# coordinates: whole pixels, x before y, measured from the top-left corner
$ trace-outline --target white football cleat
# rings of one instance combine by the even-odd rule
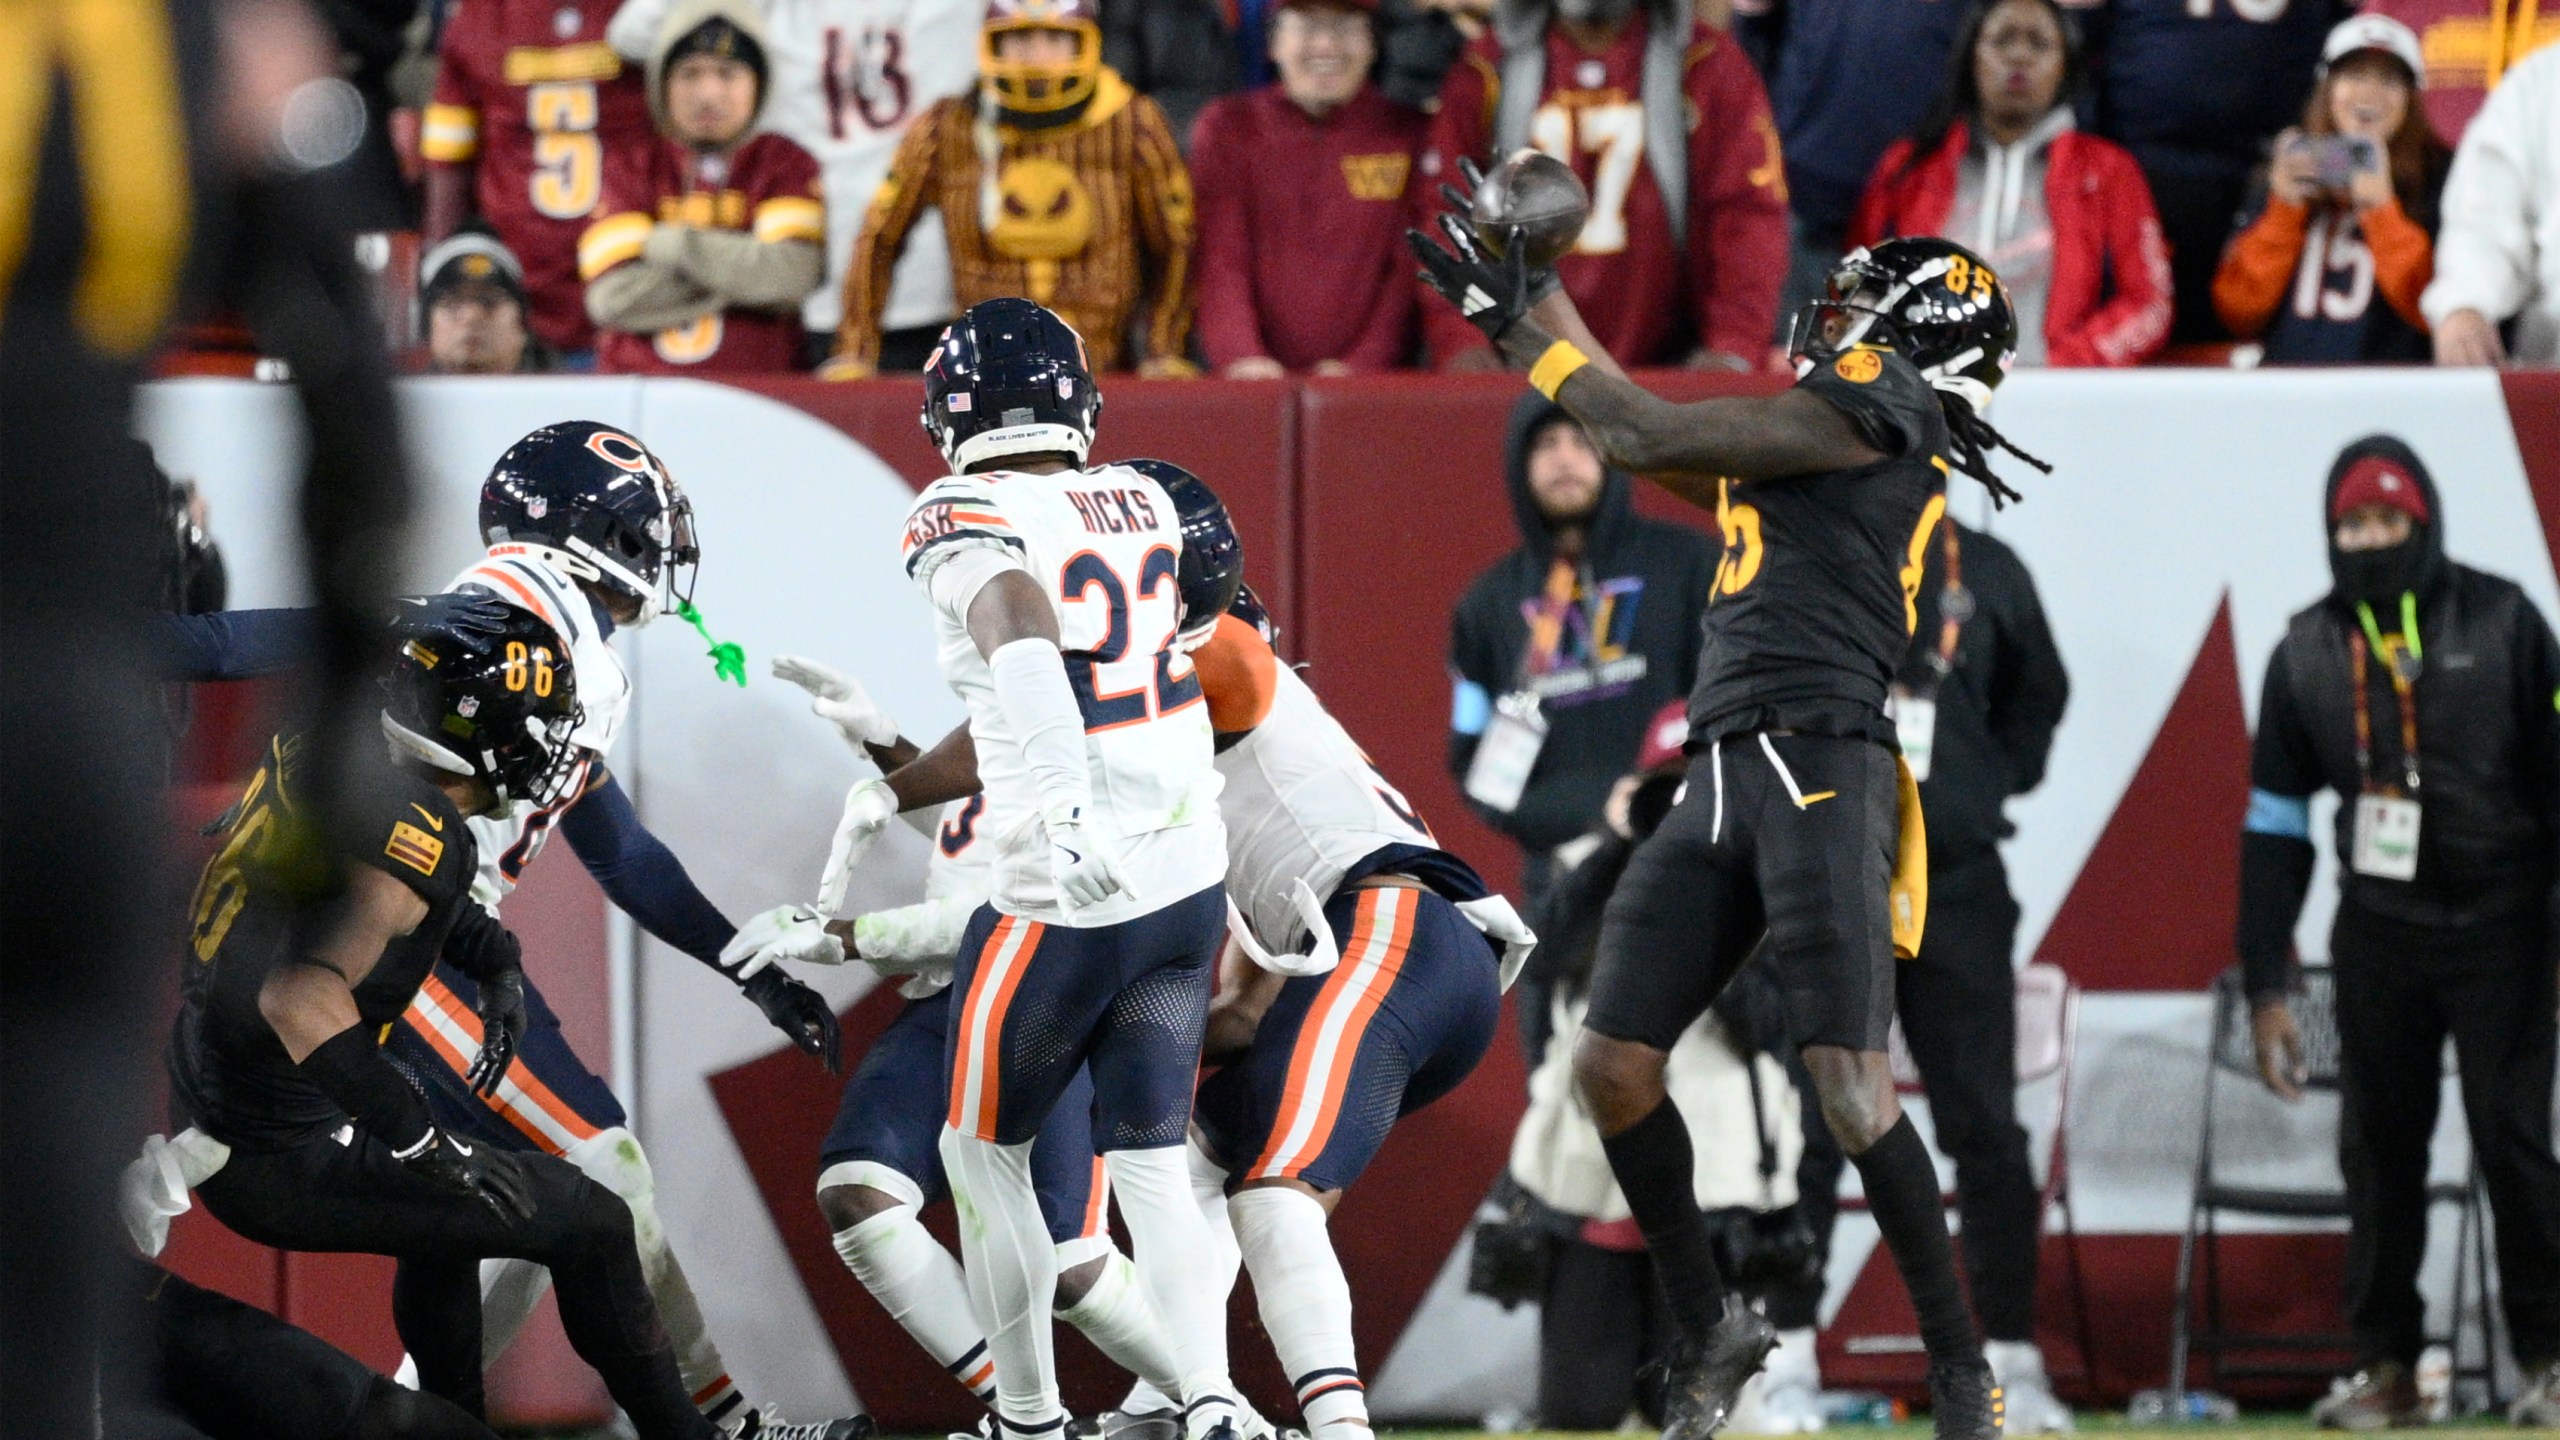
[[[2039,1347],[2032,1342],[1992,1342],[1986,1343],[1983,1351],[2005,1396],[2005,1433],[2012,1435],[2069,1434],[2076,1428],[2072,1411],[2054,1395]]]
[[[1777,1347],[1770,1352],[1763,1369],[1743,1389],[1725,1429],[1734,1434],[1767,1435],[1813,1434],[1826,1428],[1820,1401],[1820,1381],[1813,1329],[1805,1328],[1779,1332]]]

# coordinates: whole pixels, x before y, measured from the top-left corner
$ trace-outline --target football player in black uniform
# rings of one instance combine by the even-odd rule
[[[169,1058],[175,1093],[197,1127],[231,1148],[227,1164],[197,1188],[212,1214],[247,1239],[287,1250],[371,1252],[399,1257],[393,1316],[428,1391],[482,1413],[479,1260],[496,1255],[536,1259],[555,1273],[564,1328],[646,1440],[714,1440],[718,1433],[692,1406],[640,1269],[629,1210],[611,1193],[552,1156],[506,1154],[438,1131],[414,1082],[389,1062],[379,1043],[439,956],[465,964],[489,995],[516,991],[522,980],[516,943],[468,893],[476,856],[466,816],[551,800],[576,770],[576,677],[551,628],[534,614],[487,601],[503,620],[494,640],[433,633],[402,643],[379,719],[389,747],[346,776],[338,804],[324,817],[302,802],[303,742],[281,737],[224,822],[228,840],[203,873],[193,906],[192,953]],[[489,1044],[473,1079],[493,1087],[512,1057],[512,1044]],[[523,1016],[489,1008],[492,1030],[515,1038]]]
[[[1916,793],[1883,702],[1911,634],[1924,546],[1944,513],[1949,470],[1962,467],[2004,500],[2014,494],[1988,467],[1989,451],[2008,445],[1980,416],[2014,352],[2015,317],[2000,279],[1968,251],[1939,239],[1896,240],[1847,256],[1796,326],[1800,382],[1777,396],[1670,405],[1626,381],[1549,277],[1528,269],[1516,231],[1497,259],[1452,215],[1442,221],[1455,253],[1413,234],[1424,276],[1583,424],[1612,460],[1715,512],[1725,542],[1690,709],[1691,778],[1677,806],[1634,856],[1605,915],[1587,1025],[1574,1062],[1616,1176],[1645,1235],[1684,1335],[1673,1355],[1666,1440],[1698,1440],[1723,1423],[1736,1394],[1775,1342],[1770,1322],[1725,1293],[1693,1194],[1688,1132],[1662,1084],[1666,1054],[1765,935],[1786,983],[1789,1017],[1828,1123],[1852,1159],[1920,1317],[1939,1436],[1997,1436],[2003,1408],[1957,1281],[1935,1165],[1896,1099],[1886,1056],[1896,955],[1916,953],[1925,906],[1925,858]]]

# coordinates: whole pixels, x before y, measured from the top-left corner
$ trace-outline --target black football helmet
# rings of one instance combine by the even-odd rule
[[[1850,253],[1832,270],[1824,297],[1806,305],[1796,315],[1790,340],[1790,357],[1821,363],[1857,344],[1885,345],[1912,363],[1935,388],[1964,400],[1978,417],[2015,359],[2017,320],[2008,292],[1994,269],[1960,245],[1931,236],[1888,240]]]
[[[496,636],[429,629],[402,640],[383,685],[382,727],[397,756],[449,773],[470,776],[489,784],[502,809],[521,804],[540,807],[558,800],[577,771],[582,752],[570,739],[582,719],[570,654],[546,622],[528,610],[490,601]]]
[[[1242,586],[1243,546],[1225,506],[1203,481],[1182,467],[1162,460],[1138,459],[1123,463],[1158,483],[1173,501],[1184,542],[1177,571],[1177,584],[1183,606],[1182,639],[1193,644],[1205,639],[1218,617],[1229,612]]]
[[[1279,630],[1267,607],[1249,584],[1240,584],[1228,612],[1255,629],[1266,643],[1276,647],[1279,636]]]
[[[678,603],[690,603],[700,556],[691,506],[660,460],[629,432],[597,422],[575,421],[544,426],[519,440],[500,457],[484,483],[479,508],[479,526],[488,545],[527,545],[577,580],[594,582],[639,604],[635,628]]]
[[[926,394],[921,418],[925,429],[955,471],[965,472],[991,459],[1032,454],[1065,453],[1080,467],[1089,452],[1102,403],[1081,338],[1062,318],[1027,299],[1009,297],[979,302],[946,328],[923,372]]]

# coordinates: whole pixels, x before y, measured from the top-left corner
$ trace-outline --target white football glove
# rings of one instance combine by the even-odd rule
[[[1135,898],[1136,892],[1126,876],[1109,839],[1077,822],[1049,824],[1053,877],[1065,907],[1071,909],[1094,905],[1122,893]]]
[[[1459,904],[1455,907],[1468,922],[1501,947],[1502,952],[1498,974],[1499,987],[1506,992],[1515,981],[1539,942],[1537,936],[1521,918],[1508,900],[1500,895],[1489,895],[1480,899]]]
[[[1262,948],[1231,894],[1227,900],[1229,931],[1249,959],[1265,971],[1291,978],[1327,974],[1339,965],[1339,952],[1323,912],[1323,904],[1303,878],[1292,880],[1292,902],[1313,941],[1308,954],[1275,954]]]
[[[888,823],[895,818],[899,808],[895,793],[885,780],[875,778],[860,782],[849,790],[818,889],[816,907],[823,915],[834,916],[842,911],[854,869]]]
[[[820,662],[797,656],[779,655],[770,662],[774,677],[804,688],[813,696],[812,711],[836,726],[851,745],[889,747],[898,737],[898,727],[869,696],[856,677]]]
[[[785,904],[751,917],[719,955],[720,967],[741,983],[761,970],[784,961],[841,966],[847,958],[841,942],[826,930],[826,915],[806,904]]]

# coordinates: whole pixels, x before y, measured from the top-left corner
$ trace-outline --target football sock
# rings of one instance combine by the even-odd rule
[[[636,1136],[624,1127],[614,1127],[564,1149],[562,1157],[621,1198],[631,1213],[634,1238],[644,1276],[672,1346],[682,1383],[704,1414],[716,1420],[730,1419],[744,1403],[713,1340],[691,1286],[671,1249],[654,1203],[654,1174]]]
[[[1215,1256],[1211,1227],[1199,1208],[1182,1146],[1166,1146],[1152,1149],[1111,1151],[1106,1157],[1111,1184],[1136,1246],[1136,1272],[1164,1330],[1180,1380],[1187,1436],[1199,1440],[1219,1425],[1239,1419],[1234,1389],[1227,1372],[1224,1302],[1203,1280]]]
[[[1980,1358],[1949,1238],[1938,1172],[1907,1113],[1872,1146],[1851,1158],[1861,1176],[1869,1207],[1903,1279],[1915,1311],[1926,1350],[1933,1361],[1972,1361]]]
[[[1076,1327],[1113,1363],[1159,1389],[1178,1387],[1180,1381],[1164,1329],[1139,1284],[1132,1261],[1115,1250],[1106,1255],[1101,1273],[1077,1304],[1059,1313],[1059,1318]]]
[[[1009,1146],[976,1138],[945,1126],[939,1146],[959,1214],[965,1276],[974,1316],[985,1332],[995,1366],[996,1413],[1000,1426],[1012,1435],[1045,1436],[1055,1433],[1063,1417],[1054,1368],[1051,1313],[1056,1281],[1055,1254],[1030,1173],[1031,1141]]]
[[[958,1261],[925,1229],[912,1206],[897,1205],[834,1233],[833,1245],[849,1270],[890,1316],[937,1362],[963,1384],[982,1405],[991,1405],[994,1397],[994,1368],[983,1333],[973,1316],[966,1281]]]
[[[1216,1300],[1222,1305],[1232,1293],[1241,1258],[1225,1191],[1228,1174],[1194,1139],[1185,1144],[1185,1159],[1195,1200],[1209,1227],[1211,1251],[1203,1273]]]
[[[479,1266],[484,1365],[494,1364],[512,1343],[552,1283],[548,1269],[528,1260],[499,1258],[483,1260]]]
[[[1180,1404],[1169,1392],[1140,1378],[1132,1386],[1119,1405],[1119,1412],[1125,1416],[1150,1416],[1179,1412]]]
[[[1263,1324],[1295,1392],[1303,1418],[1316,1440],[1371,1440],[1372,1433],[1353,1342],[1351,1295],[1327,1231],[1327,1213],[1314,1197],[1284,1186],[1246,1188],[1230,1199],[1229,1207],[1253,1282]]]
[[[1701,1339],[1722,1317],[1726,1293],[1706,1223],[1695,1197],[1694,1160],[1690,1138],[1676,1104],[1667,1096],[1653,1110],[1618,1135],[1603,1138],[1603,1148],[1615,1178],[1644,1237],[1674,1317],[1684,1334],[1693,1340]]]

